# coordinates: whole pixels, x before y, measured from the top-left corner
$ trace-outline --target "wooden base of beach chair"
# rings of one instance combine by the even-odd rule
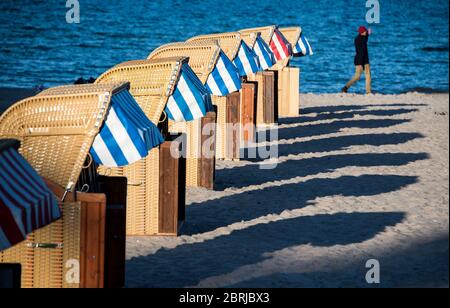
[[[235,92],[224,97],[212,96],[213,103],[217,108],[217,123],[216,156],[217,159],[226,160],[234,160],[238,161],[240,158],[241,133],[240,135],[240,92]]]
[[[179,158],[173,156],[171,147],[177,145],[172,142],[166,142],[161,146],[160,153],[160,196],[158,214],[159,218],[158,225],[158,233],[154,235],[177,236],[182,225],[185,220],[185,197],[186,185],[185,180],[186,176],[185,172],[186,168],[185,163],[185,159],[181,157]],[[180,150],[181,145],[178,145],[178,149]]]
[[[216,154],[216,140],[217,118],[217,114],[214,112],[209,112],[206,116],[201,119],[202,123],[201,142],[201,155],[199,165],[200,165],[199,172],[200,176],[199,181],[199,186],[210,190],[214,190],[215,176]],[[207,152],[209,153],[205,153],[204,150]]]
[[[276,80],[277,76],[277,73],[272,71],[266,71],[264,72],[259,72],[256,74],[249,76],[249,80],[256,81],[258,85],[257,90],[256,118],[256,125],[259,127],[263,127],[277,123],[277,110],[276,106],[277,100],[277,86],[278,84]]]
[[[258,84],[257,82],[253,82],[249,81],[251,82],[242,83],[241,96],[241,114],[242,136],[242,141],[248,143],[255,142],[256,113],[256,108]]]
[[[167,137],[178,141],[167,141],[157,148],[152,149],[147,157],[135,163],[123,168],[114,168],[98,167],[98,174],[110,177],[124,177],[128,179],[127,192],[126,219],[126,234],[129,236],[146,236],[169,235],[178,235],[178,228],[171,228],[166,226],[166,220],[168,216],[167,210],[174,211],[173,215],[178,215],[177,221],[180,219],[184,220],[185,195],[186,181],[186,160],[180,156],[176,157],[172,156],[171,149],[172,145],[175,152],[180,151],[182,143],[184,142],[184,136],[179,135]],[[182,225],[179,223],[174,223],[176,225]]]
[[[300,112],[299,89],[300,69],[292,67],[286,67],[278,70],[278,112],[280,117],[295,117],[299,116]]]
[[[213,189],[215,173],[215,152],[216,130],[216,112],[208,112],[204,118],[189,122],[170,122],[170,133],[184,133],[186,136],[185,152],[186,156],[186,187],[201,187],[209,189]],[[208,152],[205,155],[203,147],[204,145],[210,148]]]
[[[106,285],[105,280],[108,270],[105,261],[105,256],[111,252],[105,249],[105,243],[109,242],[105,235],[105,228],[107,211],[106,196],[102,194],[94,194],[76,193],[76,202],[73,194],[68,195],[67,202],[61,204],[62,218],[45,227],[30,234],[25,241],[0,253],[0,263],[15,263],[21,265],[22,272],[21,283],[23,288],[102,288]],[[113,259],[115,255],[109,255],[109,260]],[[108,277],[112,277],[114,273],[110,272]],[[64,191],[61,187],[59,195]],[[125,261],[124,256],[120,260]]]

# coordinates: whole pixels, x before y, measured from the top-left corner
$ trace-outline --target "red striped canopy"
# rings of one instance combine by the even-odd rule
[[[60,213],[56,199],[39,175],[17,151],[19,144],[17,141],[7,140],[0,140],[0,246],[0,251],[8,248],[26,239],[27,235],[35,230],[43,227],[60,218]]]
[[[272,51],[274,55],[277,62],[289,58],[292,54],[292,47],[291,45],[281,32],[277,29],[275,29],[270,44],[271,51]]]

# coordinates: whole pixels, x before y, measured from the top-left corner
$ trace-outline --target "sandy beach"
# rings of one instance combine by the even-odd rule
[[[366,260],[373,259],[379,260],[381,271],[381,287],[448,287],[449,201],[449,95],[445,94],[428,95],[412,93],[401,95],[301,95],[302,116],[294,119],[281,119],[279,129],[279,164],[275,170],[261,170],[257,162],[218,162],[216,191],[188,189],[187,220],[179,238],[139,238],[130,236],[127,241],[126,287],[374,287],[366,283]]]

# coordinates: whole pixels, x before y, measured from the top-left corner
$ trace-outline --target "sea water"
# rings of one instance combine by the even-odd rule
[[[366,24],[366,0],[304,0],[300,1],[252,0],[242,1],[220,0],[171,0],[155,1],[133,0],[79,0],[80,12],[80,23],[66,23],[66,1],[1,0],[0,5],[0,87],[33,87],[37,85],[51,86],[72,83],[80,77],[96,77],[115,64],[129,60],[146,58],[152,50],[165,43],[185,40],[195,35],[207,33],[233,31],[244,28],[276,24],[281,26],[300,25],[315,51],[314,56],[293,60],[292,64],[301,68],[301,92],[326,93],[338,92],[354,72],[353,60],[354,52],[353,42],[358,26]],[[399,93],[416,90],[433,92],[448,91],[448,66],[449,62],[448,31],[448,2],[444,0],[413,1],[405,0],[380,0],[380,23],[369,25],[374,30],[369,43],[374,91],[381,93]],[[352,91],[363,92],[365,82],[361,82]]]

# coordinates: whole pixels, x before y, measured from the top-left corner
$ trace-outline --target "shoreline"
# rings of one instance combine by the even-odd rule
[[[8,108],[15,103],[21,100],[26,98],[37,94],[37,91],[33,88],[7,87],[0,87],[0,113],[2,113]],[[379,93],[375,93],[371,96],[376,97],[389,96],[412,95],[416,94],[419,95],[429,95],[444,94],[449,95],[449,90],[444,91],[425,88],[421,88],[419,89],[413,89],[410,91],[398,93],[387,94]],[[366,95],[362,93],[348,93],[344,94],[340,93],[300,93],[300,95],[340,95],[348,97],[352,97],[357,96],[365,97]]]

